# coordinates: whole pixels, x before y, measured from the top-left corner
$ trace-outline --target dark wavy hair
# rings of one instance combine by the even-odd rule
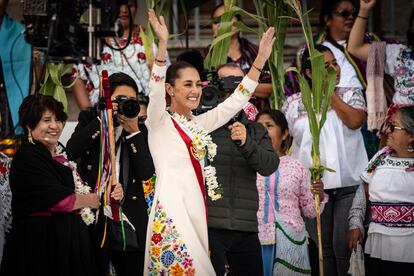
[[[188,68],[192,68],[198,72],[196,68],[191,64],[185,61],[177,61],[169,66],[166,73],[166,83],[168,83],[173,86],[175,85],[176,78],[177,79],[181,77],[181,71]]]
[[[301,59],[301,74],[303,75],[310,85],[311,85],[312,81],[311,80],[307,75],[306,73],[306,69],[312,70],[311,66],[311,62],[309,58],[310,56],[308,48],[306,48],[303,53]],[[332,52],[329,48],[321,44],[317,44],[319,45],[315,45],[315,50],[316,50],[322,53],[329,52],[333,53]]]
[[[55,99],[51,96],[38,94],[36,95],[30,95],[25,98],[19,108],[19,125],[23,128],[24,132],[24,136],[27,137],[28,133],[27,126],[31,129],[35,128],[41,119],[44,112],[48,110],[54,114],[59,121],[65,122],[67,119],[67,115],[64,111],[63,104]]]
[[[134,79],[128,75],[124,73],[120,72],[110,75],[109,78],[111,94],[114,93],[115,89],[119,86],[125,85],[130,87],[133,88],[137,96],[138,94],[138,88],[136,83]]]
[[[352,3],[356,10],[359,10],[359,2],[358,2],[354,0],[323,0],[321,4],[321,7],[319,17],[319,23],[321,28],[323,29],[327,27],[326,25],[325,16],[329,18],[331,18],[333,14],[333,13],[341,2],[348,2]]]
[[[287,120],[285,116],[280,110],[271,109],[269,110],[265,110],[256,115],[256,123],[260,117],[264,115],[269,115],[276,125],[280,128],[282,133],[284,133],[289,130]],[[286,149],[290,146],[289,144],[290,138],[289,136],[284,140],[282,141],[281,146],[282,149]]]

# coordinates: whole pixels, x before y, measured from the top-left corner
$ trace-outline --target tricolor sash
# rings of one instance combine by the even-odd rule
[[[208,217],[208,210],[206,200],[206,190],[205,188],[202,168],[200,162],[194,157],[191,149],[192,147],[192,140],[185,132],[176,121],[172,118],[171,118],[174,125],[180,135],[186,146],[196,175],[199,185],[200,189],[202,193],[205,206],[206,214],[206,220]]]

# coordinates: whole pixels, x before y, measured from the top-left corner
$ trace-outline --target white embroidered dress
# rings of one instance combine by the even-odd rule
[[[405,171],[409,166],[413,166],[414,162],[413,158],[400,158],[387,155],[380,163],[373,172],[369,173],[365,170],[361,175],[361,179],[365,182],[369,184],[369,198],[370,202],[389,203],[410,203],[414,204],[414,171]],[[369,225],[367,240],[364,251],[372,257],[388,261],[414,263],[414,228],[410,227],[389,227],[372,221]],[[375,160],[377,156],[383,152],[381,149],[371,160]],[[398,217],[398,213],[394,216]]]
[[[154,162],[157,177],[155,187],[154,200],[149,217],[146,246],[145,265],[144,275],[192,275],[216,275],[208,255],[208,237],[205,204],[187,147],[173,123],[171,115],[165,109],[166,105],[165,96],[165,81],[166,67],[161,67],[154,65],[150,83],[150,100],[148,108],[148,118],[146,122],[149,133],[149,145]],[[201,126],[209,133],[223,125],[231,119],[246,104],[258,83],[245,77],[237,89],[227,100],[211,111],[198,116],[193,116],[192,120]],[[188,135],[188,131],[182,123],[180,126]]]

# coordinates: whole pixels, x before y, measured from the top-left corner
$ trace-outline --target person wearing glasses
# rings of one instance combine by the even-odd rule
[[[138,90],[136,83],[133,78],[124,73],[116,73],[109,76],[113,107],[116,148],[117,177],[124,188],[125,197],[121,204],[123,212],[134,227],[138,243],[138,248],[126,251],[105,245],[103,249],[99,248],[103,237],[104,216],[101,208],[98,223],[93,234],[97,254],[99,275],[107,275],[110,261],[115,268],[117,275],[143,275],[144,252],[148,217],[147,211],[149,207],[144,196],[143,181],[150,179],[155,171],[147,140],[147,130],[144,124],[138,124],[138,112],[139,101],[137,100]],[[81,111],[79,115],[78,124],[67,144],[67,151],[74,159],[79,161],[79,172],[84,181],[94,190],[98,178],[100,148],[100,120],[96,108],[86,111]],[[129,113],[125,107],[126,99],[130,105],[136,104],[135,114]],[[128,111],[133,110],[133,106],[129,106]]]
[[[384,130],[388,137],[387,146],[380,150],[371,160],[361,176],[363,183],[359,188],[350,211],[349,220],[348,245],[351,249],[355,249],[358,243],[362,243],[366,233],[365,252],[365,261],[366,275],[406,275],[408,271],[414,271],[414,191],[413,187],[414,179],[414,105],[400,107],[394,104],[388,111],[390,119],[386,124]],[[367,234],[364,230],[364,219],[367,213],[370,220]]]
[[[412,76],[414,75],[414,10],[413,8],[409,20],[409,28],[407,32],[407,45],[399,44],[389,44],[385,45],[385,62],[383,68],[386,74],[389,74],[394,80],[394,84],[395,94],[393,95],[392,102],[396,104],[414,105],[414,80]],[[366,43],[363,38],[369,13],[374,8],[376,1],[374,0],[361,0],[359,14],[353,27],[349,40],[349,44],[348,48],[350,53],[361,59],[366,61],[370,52],[375,48],[370,44]]]
[[[321,44],[329,48],[333,53],[341,70],[341,77],[339,82],[337,88],[345,91],[351,88],[356,88],[361,89],[365,98],[366,80],[366,62],[348,53],[347,48],[349,36],[353,25],[358,15],[358,6],[357,0],[322,0],[319,17],[320,27],[322,31],[318,34],[314,36],[314,40],[315,44]],[[377,152],[379,141],[375,133],[367,131],[365,122],[360,130],[363,134],[365,147],[369,159]],[[290,95],[299,92],[299,86],[295,78],[293,73],[288,73],[285,88],[286,94]],[[379,37],[372,33],[364,33],[362,36],[366,43],[371,43],[374,41],[380,41]],[[293,63],[300,69],[300,60],[306,46],[305,46],[297,52],[296,59]]]

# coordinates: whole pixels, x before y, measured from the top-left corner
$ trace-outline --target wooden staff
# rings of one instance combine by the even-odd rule
[[[317,235],[319,263],[319,275],[322,276],[324,275],[323,262],[323,254],[322,241],[321,224],[321,220],[320,201],[319,194],[315,194],[314,196],[315,200],[316,220],[317,226]]]
[[[108,134],[108,138],[110,153],[111,168],[111,172],[110,185],[107,186],[107,195],[109,198],[109,202],[110,202],[113,220],[115,222],[119,222],[120,218],[119,213],[120,205],[119,201],[117,201],[111,198],[110,195],[114,188],[117,182],[116,162],[115,139],[113,121],[113,114],[111,96],[110,84],[107,71],[103,69],[102,74],[102,83],[103,95],[106,101],[105,102],[106,106],[105,107],[107,112]]]

